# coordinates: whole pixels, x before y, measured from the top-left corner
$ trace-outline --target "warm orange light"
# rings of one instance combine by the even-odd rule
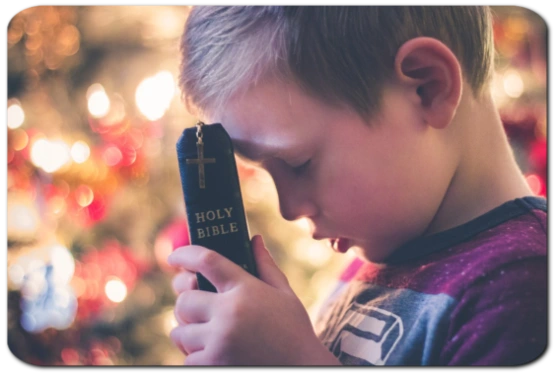
[[[121,161],[123,157],[122,153],[118,147],[114,146],[110,146],[104,151],[103,156],[103,158],[105,162],[108,166],[114,166],[121,162]]]
[[[76,189],[75,194],[77,203],[82,207],[86,207],[90,205],[92,202],[94,198],[94,194],[92,190],[89,186],[85,185],[81,185]]]
[[[537,195],[541,194],[542,190],[542,187],[543,183],[541,179],[538,175],[534,174],[526,175],[526,179],[529,186],[534,194]]]
[[[20,151],[24,149],[28,144],[29,140],[29,138],[27,134],[24,130],[20,129],[16,129],[11,136],[13,148],[16,151]]]

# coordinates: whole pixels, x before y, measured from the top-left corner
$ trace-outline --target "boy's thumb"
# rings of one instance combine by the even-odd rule
[[[259,278],[263,281],[270,285],[283,290],[291,290],[288,281],[286,277],[276,264],[268,250],[266,248],[261,235],[257,235],[252,238],[251,243]]]

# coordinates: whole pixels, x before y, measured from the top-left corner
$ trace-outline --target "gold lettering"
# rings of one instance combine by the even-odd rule
[[[226,234],[230,232],[224,228],[224,225],[226,224],[221,224],[220,227],[221,234]]]
[[[231,208],[224,208],[224,209],[226,212],[229,218],[231,217],[233,207],[229,207]]]
[[[228,207],[230,208],[226,208],[214,210],[210,210],[205,212],[201,212],[195,213],[196,217],[196,222],[201,223],[209,221],[219,220],[232,217],[232,213],[233,207]]]
[[[198,238],[202,238],[215,236],[227,234],[237,232],[239,231],[237,222],[231,222],[227,223],[218,225],[209,226],[197,229]]]

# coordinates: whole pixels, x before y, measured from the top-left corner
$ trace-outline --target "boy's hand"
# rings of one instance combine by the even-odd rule
[[[173,285],[179,294],[174,311],[180,325],[171,332],[171,339],[187,356],[184,364],[191,365],[339,365],[338,361],[319,341],[315,335],[309,318],[304,307],[291,289],[285,276],[279,269],[264,246],[261,236],[256,236],[251,240],[260,279],[256,278],[223,256],[204,247],[193,245],[179,248],[167,258],[170,265],[183,267],[187,272],[175,278]],[[194,272],[201,272],[216,288],[218,293],[196,290]]]
[[[175,293],[179,295],[184,292],[192,290],[198,290],[197,278],[195,273],[183,270],[173,277],[172,283],[172,287]],[[179,325],[184,325],[188,322],[183,321],[175,312],[175,317]]]

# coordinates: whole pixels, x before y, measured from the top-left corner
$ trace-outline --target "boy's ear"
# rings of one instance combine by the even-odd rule
[[[413,91],[412,95],[416,95],[425,121],[429,125],[439,129],[446,127],[453,119],[462,94],[462,80],[460,63],[452,51],[439,40],[427,37],[417,37],[406,42],[398,50],[395,61],[395,67],[396,80]]]

